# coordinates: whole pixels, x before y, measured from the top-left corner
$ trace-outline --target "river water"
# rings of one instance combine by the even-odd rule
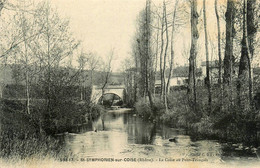
[[[112,161],[109,159],[117,159],[123,162],[173,162],[203,162],[220,165],[230,165],[237,166],[246,165],[251,167],[253,165],[260,165],[259,159],[256,154],[248,152],[236,150],[226,149],[227,144],[219,143],[218,141],[208,140],[194,140],[182,130],[173,128],[144,121],[138,117],[130,110],[124,109],[118,110],[109,110],[103,117],[103,123],[101,117],[93,123],[92,127],[95,131],[90,130],[85,132],[75,134],[71,133],[65,136],[65,144],[64,148],[71,153],[72,160],[76,158],[85,161],[91,161],[91,159],[104,159],[100,161]],[[169,142],[171,138],[173,142]]]

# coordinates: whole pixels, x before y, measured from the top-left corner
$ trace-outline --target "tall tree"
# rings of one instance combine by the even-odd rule
[[[194,111],[198,110],[197,109],[196,107],[197,103],[196,86],[196,65],[195,65],[197,54],[197,42],[199,37],[199,33],[197,28],[198,20],[199,14],[198,16],[197,9],[197,0],[192,0],[191,3],[191,16],[190,20],[191,26],[191,44],[189,62],[189,69],[188,88],[188,92],[190,101],[192,101],[192,106]]]
[[[72,55],[74,51],[78,46],[79,42],[74,39],[69,29],[69,21],[65,19],[60,18],[56,10],[54,10],[48,2],[41,2],[37,8],[37,13],[35,14],[36,22],[39,27],[43,27],[42,33],[39,35],[38,40],[34,42],[33,46],[34,54],[37,55],[39,61],[37,65],[41,67],[42,77],[41,82],[44,83],[45,89],[45,95],[47,106],[47,111],[51,114],[51,102],[53,98],[57,98],[57,91],[54,87],[58,84],[55,81],[56,69],[60,68],[62,64],[63,65],[67,64],[68,57]]]
[[[153,107],[153,100],[152,96],[153,84],[154,75],[153,68],[153,61],[152,57],[154,56],[151,49],[151,39],[152,33],[151,24],[152,20],[151,15],[151,4],[150,0],[147,0],[145,9],[141,12],[140,17],[140,19],[137,37],[136,39],[137,45],[138,62],[139,62],[137,66],[140,67],[139,72],[140,72],[139,89],[141,93],[141,97],[142,97],[146,99],[147,95],[150,103],[150,106]]]
[[[241,54],[239,67],[238,82],[237,88],[238,90],[238,94],[239,104],[241,108],[248,108],[247,106],[252,104],[252,94],[253,96],[252,79],[251,60],[253,59],[254,49],[254,40],[256,31],[256,27],[254,21],[254,7],[255,1],[253,0],[244,0],[243,3],[243,36],[241,44],[242,44]]]
[[[81,78],[79,82],[80,82],[80,94],[81,100],[86,100],[86,77],[87,79],[86,75],[85,70],[84,72],[86,65],[87,60],[88,62],[87,58],[86,53],[85,54],[82,50],[79,56],[77,62],[78,60],[79,67],[78,67],[80,72],[80,76],[79,74],[80,78]]]
[[[156,43],[155,55],[155,59],[154,63],[155,61],[154,72],[154,80],[153,78],[154,82],[156,81],[157,71],[158,62],[159,48],[159,37],[160,31],[159,27],[160,21],[159,16],[158,18],[157,25],[158,23],[157,28],[156,35],[156,39],[155,43]],[[155,95],[155,88],[154,90],[154,97]]]
[[[165,48],[164,52],[163,63],[163,72],[162,70],[163,78],[162,82],[163,92],[163,99],[166,110],[168,109],[167,98],[167,93],[166,76],[166,64],[167,60],[166,60],[167,58],[169,39],[168,25],[167,16],[167,10],[165,0],[164,0],[163,4],[164,20],[165,24],[166,40]],[[163,29],[162,31],[164,31]]]
[[[220,100],[221,104],[220,102],[220,108],[222,108],[223,100],[223,94],[222,77],[222,64],[221,47],[221,35],[220,22],[220,18],[218,12],[218,0],[215,0],[215,13],[217,21],[217,27],[218,35],[217,33],[218,45],[218,63],[219,63],[218,67],[219,65],[218,69],[219,67],[218,74],[218,83],[220,87],[220,96],[221,94]]]
[[[233,90],[232,88],[232,84],[233,66],[233,40],[235,36],[235,31],[234,27],[235,19],[235,4],[234,0],[227,0],[227,9],[225,14],[226,20],[226,40],[225,49],[224,64],[224,68],[223,83],[228,86],[229,86],[229,91],[225,92],[229,95],[227,97],[229,98],[231,105],[233,101],[232,94]]]
[[[160,73],[161,83],[161,87],[160,94],[162,100],[163,97],[163,90],[164,86],[162,85],[164,85],[163,70],[163,60],[164,44],[164,29],[165,19],[163,18],[167,17],[165,15],[164,9],[163,7],[162,17],[160,18],[161,22],[161,44],[160,49],[161,47],[160,54]]]
[[[221,50],[221,34],[220,23],[220,19],[218,11],[218,0],[215,0],[215,13],[217,21],[217,32],[218,32],[217,36],[218,40],[218,55],[219,65],[218,78],[218,82],[220,86],[222,82],[222,65]]]
[[[176,0],[175,2],[173,14],[172,19],[172,24],[171,39],[171,43],[170,50],[171,48],[170,52],[171,50],[170,55],[170,67],[168,76],[167,87],[167,94],[169,94],[170,88],[170,82],[173,69],[174,53],[174,37],[175,25],[177,9],[178,3],[180,1]]]
[[[232,62],[231,62],[233,55],[233,39],[235,35],[234,25],[235,13],[234,0],[227,0],[227,9],[225,14],[226,20],[226,44],[225,49],[224,66],[224,71],[223,82],[227,84],[227,83],[230,84],[230,76],[232,76],[231,71]]]
[[[247,45],[249,52],[249,57],[248,61],[249,69],[249,94],[250,104],[253,105],[253,74],[252,65],[252,61],[254,58],[255,47],[256,41],[257,25],[260,19],[256,20],[256,0],[247,0],[247,1],[243,3],[247,3],[247,9],[246,21],[247,41]]]
[[[90,70],[90,84],[92,88],[93,84],[93,74],[95,70],[97,70],[100,65],[101,61],[100,63],[100,57],[96,54],[92,52],[89,52],[87,55],[87,60],[88,70]]]
[[[145,25],[144,23],[145,29],[145,42],[144,44],[145,48],[145,52],[144,52],[146,59],[145,63],[146,75],[146,88],[150,104],[150,105],[153,109],[152,89],[153,77],[152,75],[153,73],[153,68],[152,56],[153,56],[151,48],[151,39],[152,33],[151,24],[152,20],[151,15],[151,1],[149,0],[146,1],[145,14]]]
[[[134,44],[133,49],[134,51],[133,50],[134,60],[135,65],[134,74],[134,102],[137,102],[138,86],[138,70],[139,66],[138,61],[138,46],[137,48]],[[137,43],[133,43],[135,44]]]
[[[35,7],[28,1],[23,0],[18,3],[19,8],[20,9],[16,11],[16,14],[12,21],[14,22],[15,27],[14,27],[18,33],[16,38],[22,40],[18,43],[16,43],[16,47],[15,47],[10,50],[14,51],[13,57],[11,58],[12,55],[9,55],[11,60],[12,63],[20,64],[12,66],[12,70],[17,70],[19,65],[20,72],[16,71],[17,75],[19,74],[19,75],[22,79],[22,80],[25,84],[25,94],[26,102],[26,110],[27,114],[30,114],[31,85],[33,78],[35,68],[31,67],[33,66],[35,61],[36,61],[36,57],[33,53],[31,48],[33,41],[37,40],[37,35],[41,34],[41,27],[36,26],[35,21],[35,19],[32,14],[27,11],[28,9]],[[38,34],[33,37],[32,39],[31,34]],[[19,83],[17,79],[16,77],[16,84],[18,84]]]
[[[209,110],[211,113],[211,107],[212,109],[211,105],[212,101],[211,90],[210,78],[209,69],[210,68],[209,65],[209,58],[208,43],[207,26],[206,4],[206,0],[203,0],[203,11],[204,25],[205,41],[206,58],[206,76],[205,81],[208,91],[208,100]]]

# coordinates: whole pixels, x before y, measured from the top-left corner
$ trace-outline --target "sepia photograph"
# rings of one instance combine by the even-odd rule
[[[0,0],[0,168],[149,168],[238,168],[260,168],[260,0],[255,0]]]

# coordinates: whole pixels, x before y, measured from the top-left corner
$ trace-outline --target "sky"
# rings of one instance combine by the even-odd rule
[[[72,31],[78,39],[82,40],[82,46],[85,51],[91,51],[95,52],[105,61],[112,48],[115,54],[112,63],[112,70],[117,71],[121,70],[121,62],[127,57],[129,57],[131,50],[131,40],[135,32],[136,24],[136,19],[140,11],[144,8],[145,4],[145,0],[52,0],[51,3],[56,6],[59,13],[64,16],[70,18],[70,23]]]
[[[81,40],[81,46],[85,52],[92,51],[102,58],[105,63],[111,50],[114,49],[114,55],[112,63],[112,68],[113,72],[122,70],[122,63],[126,58],[131,56],[131,46],[137,26],[137,18],[141,10],[144,9],[146,0],[50,0],[52,5],[57,8],[59,14],[62,16],[70,19],[70,26],[73,33],[77,39]],[[189,55],[183,56],[183,52],[186,48],[186,53],[189,53],[190,41],[190,17],[188,14],[186,20],[187,24],[179,29],[175,34],[174,44],[175,58],[175,66],[187,64]],[[213,60],[217,59],[217,29],[215,12],[214,7],[214,0],[207,0],[207,15],[208,35],[211,42],[209,46],[210,58]],[[199,26],[198,24],[199,32],[199,41],[197,62],[205,61],[205,49],[204,38],[203,21],[202,0],[198,0]],[[219,7],[219,13],[221,16],[221,32],[225,32],[225,25],[224,16],[226,0],[218,0],[219,4],[222,8]],[[154,5],[160,3],[164,0],[153,0]],[[212,43],[214,45],[214,49],[210,48]],[[222,48],[222,58],[224,55],[224,51]],[[42,0],[35,0],[36,2]]]
[[[111,49],[114,48],[115,54],[112,63],[112,71],[118,71],[122,70],[122,63],[126,57],[130,57],[132,41],[137,25],[136,20],[139,13],[145,6],[145,0],[52,0],[51,3],[57,7],[59,13],[64,16],[70,18],[72,32],[76,35],[76,37],[82,41],[82,46],[85,51],[92,51],[98,54],[105,62]],[[183,47],[189,48],[190,44],[190,37],[189,18],[188,21],[188,27],[181,29],[176,35],[175,51],[176,55],[175,59],[176,65],[183,65],[188,63],[188,56],[183,57]],[[211,38],[216,42],[216,21],[214,9],[214,0],[207,1],[208,29]],[[205,52],[203,44],[199,47],[202,51],[198,57],[199,62],[205,60],[203,54]],[[198,0],[198,11],[202,19],[202,0]],[[200,41],[204,41],[204,36],[203,27],[201,27],[200,37]],[[163,1],[155,0],[152,3],[158,3]],[[225,3],[225,0],[219,0],[219,3]]]

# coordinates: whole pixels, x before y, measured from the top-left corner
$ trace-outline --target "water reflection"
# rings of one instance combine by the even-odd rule
[[[101,118],[93,123],[93,127],[96,128],[97,132],[89,131],[79,134],[70,134],[65,137],[65,143],[66,149],[72,152],[76,156],[80,158],[93,157],[115,157],[119,158],[126,157],[132,157],[139,158],[141,157],[148,158],[146,157],[158,159],[159,157],[171,159],[171,158],[191,159],[195,159],[204,160],[208,162],[219,163],[225,161],[229,161],[236,160],[232,157],[223,156],[223,146],[216,141],[205,140],[197,141],[192,141],[189,135],[185,135],[184,131],[167,127],[165,126],[142,121],[140,118],[134,116],[132,112],[118,111],[110,111],[103,116],[103,124]],[[168,140],[175,137],[175,141],[171,142]],[[105,126],[103,131],[103,125]]]

